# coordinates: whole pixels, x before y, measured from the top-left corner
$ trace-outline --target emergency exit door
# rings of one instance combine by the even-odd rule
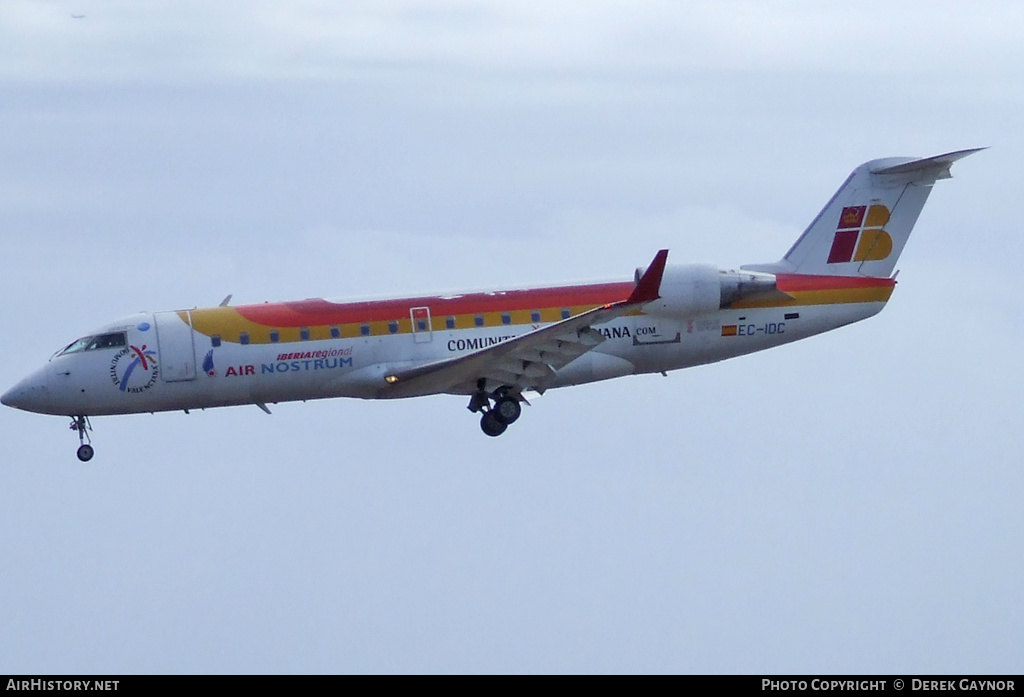
[[[413,335],[416,343],[426,343],[431,341],[432,335],[430,312],[428,307],[418,307],[410,309]]]

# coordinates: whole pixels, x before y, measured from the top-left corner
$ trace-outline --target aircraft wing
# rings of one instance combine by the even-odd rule
[[[599,307],[501,343],[461,356],[392,372],[384,378],[388,385],[381,394],[396,397],[427,392],[473,393],[482,379],[523,390],[544,391],[558,370],[604,341],[604,336],[592,328],[638,308],[660,297],[659,292],[669,250],[660,250],[627,299]]]

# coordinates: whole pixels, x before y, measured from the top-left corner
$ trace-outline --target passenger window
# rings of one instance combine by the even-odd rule
[[[330,333],[332,338],[337,339],[341,337],[341,332],[340,327],[336,326],[332,326],[330,329]]]
[[[279,332],[275,330],[270,332],[270,339],[271,343],[277,343],[280,341],[280,337]]]
[[[562,320],[567,319],[571,316],[571,312],[569,308],[562,308],[561,311],[561,316]]]
[[[397,334],[399,327],[398,321],[389,321],[388,326],[389,332],[392,334]]]
[[[250,342],[250,335],[246,332],[241,332],[239,336],[239,343],[242,345],[248,345]]]
[[[510,313],[506,312],[501,314],[501,318],[502,324],[507,325],[511,325],[511,318]]]
[[[482,314],[478,314],[474,316],[474,323],[476,327],[484,327],[484,318]]]
[[[300,340],[304,341],[308,341],[310,338],[310,332],[309,328],[300,328]]]
[[[455,317],[451,316],[446,318],[446,328],[450,330],[455,329],[456,323]]]
[[[365,323],[360,325],[360,334],[365,337],[366,336],[370,336],[371,332],[370,324]]]
[[[535,323],[539,323],[541,320],[541,314],[539,310],[532,310],[531,313],[531,322]]]
[[[211,347],[217,347],[221,346],[221,336],[216,334],[210,336],[211,342]]]

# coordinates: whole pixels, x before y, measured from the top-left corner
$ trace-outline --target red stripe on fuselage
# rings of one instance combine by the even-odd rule
[[[555,307],[598,306],[627,299],[635,286],[632,282],[600,284],[465,294],[451,297],[425,297],[346,303],[334,303],[320,299],[293,302],[240,306],[233,308],[245,319],[262,325],[281,328],[332,325],[408,318],[411,307],[429,307],[432,316],[437,317],[478,313],[532,310]]]
[[[852,289],[886,287],[894,287],[896,283],[895,279],[885,278],[816,275],[783,274],[776,274],[776,286],[780,291],[789,292]]]

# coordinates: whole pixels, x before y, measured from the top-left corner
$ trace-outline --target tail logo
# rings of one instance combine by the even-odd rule
[[[891,254],[893,247],[892,237],[882,228],[890,220],[890,211],[885,205],[873,204],[869,206],[844,207],[840,215],[837,229],[827,261],[828,264],[854,262],[875,261],[885,259]]]

